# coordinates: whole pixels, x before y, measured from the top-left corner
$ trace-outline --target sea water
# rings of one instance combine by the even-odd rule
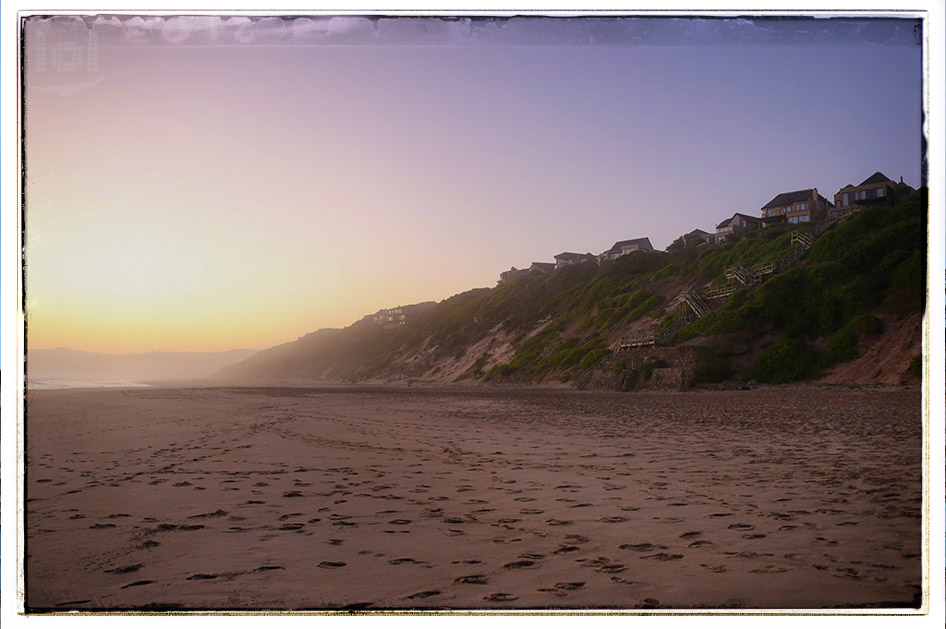
[[[152,386],[147,384],[137,382],[105,380],[95,381],[86,381],[66,379],[42,379],[30,379],[26,388],[35,390],[46,389],[98,388],[138,388]]]

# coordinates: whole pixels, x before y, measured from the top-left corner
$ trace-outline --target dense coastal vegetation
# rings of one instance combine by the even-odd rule
[[[726,284],[725,271],[734,266],[750,267],[782,259],[793,247],[791,231],[812,232],[814,226],[781,224],[755,232],[739,242],[701,245],[681,238],[663,252],[635,252],[604,264],[575,264],[547,274],[534,273],[489,288],[473,289],[422,309],[401,327],[380,327],[368,317],[342,330],[321,330],[290,343],[267,350],[222,371],[221,376],[245,378],[300,378],[357,381],[402,379],[526,383],[573,380],[602,363],[622,337],[670,328],[680,314],[679,295],[689,289]],[[857,358],[864,344],[885,334],[885,320],[923,312],[926,296],[926,189],[907,195],[895,205],[864,209],[848,217],[816,239],[805,257],[789,268],[717,302],[708,314],[677,330],[669,345],[689,347],[696,357],[696,382],[752,379],[761,382],[795,382],[819,377],[827,368]],[[919,357],[914,355],[911,369],[919,371]]]

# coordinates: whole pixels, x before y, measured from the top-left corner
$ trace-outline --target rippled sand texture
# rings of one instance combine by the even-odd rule
[[[136,609],[649,608],[657,607],[802,608],[918,605],[921,577],[921,391],[790,389],[672,394],[609,394],[555,390],[472,390],[241,388],[162,389],[158,390],[38,391],[29,394],[27,434],[27,607],[37,609]]]

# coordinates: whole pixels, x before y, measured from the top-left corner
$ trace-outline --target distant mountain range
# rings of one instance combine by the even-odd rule
[[[106,381],[185,380],[206,378],[224,366],[243,361],[258,352],[252,349],[239,349],[217,352],[165,352],[161,351],[125,354],[95,353],[63,348],[28,350],[26,357],[26,371],[30,382],[42,379],[61,379],[85,381]]]

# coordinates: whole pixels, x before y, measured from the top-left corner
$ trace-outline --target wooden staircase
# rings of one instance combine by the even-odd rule
[[[575,387],[579,389],[585,389],[590,383],[594,375],[595,371],[602,367],[613,359],[615,352],[610,350],[591,366],[583,372],[575,382]]]
[[[791,243],[794,247],[800,247],[806,250],[811,248],[814,243],[815,237],[811,234],[800,232],[792,232]]]
[[[675,309],[676,321],[662,331],[634,337],[622,337],[609,352],[581,374],[574,385],[581,390],[587,387],[593,377],[594,372],[607,363],[611,362],[621,352],[637,348],[670,344],[681,329],[710,313],[710,309],[706,302],[727,297],[742,289],[761,283],[767,276],[784,271],[792,266],[805,255],[820,235],[840,222],[846,215],[832,217],[821,222],[810,232],[792,232],[791,239],[792,247],[786,254],[776,261],[759,265],[750,270],[742,266],[734,266],[726,271],[726,276],[730,281],[727,285],[715,287],[709,287],[699,291],[688,290],[683,295],[683,302]]]
[[[746,268],[742,266],[734,266],[726,271],[726,275],[727,279],[734,280],[745,287],[753,285],[757,282],[756,276]]]

